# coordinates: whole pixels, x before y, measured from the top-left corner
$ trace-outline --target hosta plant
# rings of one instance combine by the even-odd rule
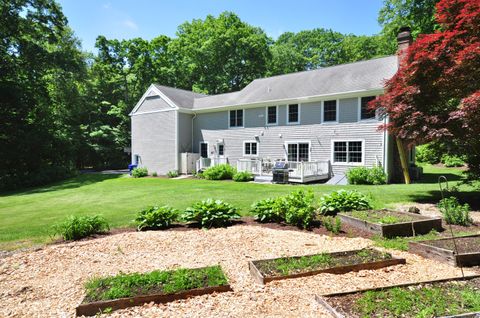
[[[228,225],[232,220],[241,217],[238,213],[236,208],[230,204],[220,200],[207,199],[199,202],[194,203],[191,207],[187,208],[184,213],[182,218],[188,222],[196,222],[200,224],[203,228],[219,227]]]
[[[348,190],[341,189],[333,192],[320,198],[320,212],[324,215],[336,215],[336,213],[341,212],[359,210],[366,210],[372,208],[370,201],[367,196],[355,190]]]
[[[138,230],[155,229],[162,229],[170,227],[172,223],[176,221],[179,215],[179,211],[171,207],[167,206],[150,206],[140,211],[137,215],[135,221],[137,225]]]

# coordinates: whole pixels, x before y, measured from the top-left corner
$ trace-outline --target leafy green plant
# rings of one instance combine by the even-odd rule
[[[253,176],[250,172],[244,171],[240,171],[242,172],[236,172],[233,176],[233,180],[237,182],[245,182],[253,180]]]
[[[441,158],[441,155],[439,151],[438,147],[433,144],[423,144],[425,145],[416,146],[415,151],[415,153],[416,161],[425,163],[434,164],[439,163]]]
[[[294,258],[295,257],[287,258],[280,258],[275,260],[275,264],[276,270],[280,272],[283,275],[288,275],[296,271],[301,270],[309,269],[319,267],[327,267],[331,264],[333,260],[332,256],[327,253],[323,253],[321,254],[313,255]]]
[[[172,170],[167,172],[167,176],[170,178],[175,178],[179,176],[179,174],[177,170]]]
[[[340,218],[339,217],[325,216],[323,217],[322,218],[322,223],[328,231],[332,232],[332,233],[336,234],[340,233],[342,223]]]
[[[95,234],[107,233],[110,229],[108,222],[100,215],[88,216],[74,216],[70,216],[60,224],[54,225],[54,234],[57,235],[58,234],[62,236],[64,240],[78,240],[89,236]]]
[[[182,218],[186,221],[190,221],[197,222],[203,227],[209,228],[212,227],[219,227],[227,225],[231,221],[240,217],[241,216],[237,213],[237,209],[230,204],[220,200],[207,199],[193,204],[192,207],[187,208],[183,214]]]
[[[208,180],[221,180],[232,179],[233,175],[236,173],[236,169],[228,164],[221,164],[219,165],[213,166],[206,169],[203,173],[203,177]]]
[[[255,202],[251,207],[251,212],[254,216],[257,221],[262,223],[271,222],[281,222],[284,220],[284,216],[282,215],[283,207],[283,203],[281,198],[268,198]]]
[[[387,177],[382,167],[374,167],[370,168],[364,167],[356,167],[348,170],[346,174],[347,178],[349,184],[360,184],[377,185],[386,184]]]
[[[355,190],[348,190],[341,189],[333,192],[320,198],[320,212],[324,215],[336,215],[336,213],[341,212],[357,210],[366,210],[372,208],[370,201],[365,195]]]
[[[383,247],[383,248],[399,250],[404,251],[408,251],[408,246],[409,248],[408,241],[417,241],[432,240],[438,238],[438,233],[433,229],[430,233],[423,235],[419,235],[412,237],[404,237],[388,238],[384,238],[378,235],[373,236],[373,240],[376,246]]]
[[[178,219],[179,215],[179,211],[171,207],[167,206],[150,206],[140,211],[137,215],[135,221],[137,225],[137,230],[154,229],[162,229],[167,228],[174,222]]]
[[[465,163],[462,157],[454,155],[453,155],[446,154],[441,157],[441,162],[447,167],[460,167],[464,165],[465,165]]]
[[[439,202],[438,206],[447,224],[451,224],[467,226],[474,222],[470,216],[470,206],[467,204],[461,205],[456,197],[451,196],[443,199]]]
[[[148,169],[143,167],[137,167],[139,168],[134,168],[131,173],[132,177],[136,178],[140,178],[148,176]]]
[[[94,278],[90,280],[85,284],[86,294],[85,302],[108,300],[143,295],[147,295],[161,291],[166,294],[170,294],[197,288],[226,285],[228,282],[220,266],[213,266],[204,268],[190,269],[180,269],[169,271],[155,271],[143,274],[139,273],[123,274],[111,277],[101,278]]]
[[[295,225],[299,227],[305,228],[309,228],[313,222],[315,218],[316,207],[314,205],[314,193],[310,190],[306,191],[302,190],[297,190],[284,197],[283,196],[283,201],[285,220],[287,224]]]
[[[157,177],[158,175],[156,171],[152,173],[152,175],[153,177]]]

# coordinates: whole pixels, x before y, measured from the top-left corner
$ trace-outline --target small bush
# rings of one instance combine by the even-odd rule
[[[157,172],[153,172],[152,175],[153,177],[157,177],[158,176]]]
[[[99,234],[108,232],[110,228],[108,223],[102,216],[98,215],[92,216],[69,216],[66,220],[61,223],[54,226],[54,233],[62,236],[64,240],[78,240],[89,236],[95,234]]]
[[[233,176],[233,180],[237,182],[245,182],[253,180],[253,176],[250,172],[244,171],[240,172],[236,172]]]
[[[325,216],[322,218],[322,222],[326,229],[331,232],[335,234],[336,234],[340,233],[341,229],[341,224],[342,226],[341,220],[339,217]]]
[[[268,199],[261,200],[254,203],[251,208],[251,211],[257,221],[262,223],[273,222],[282,222],[285,216],[281,215],[283,204],[281,198],[266,198]]]
[[[179,211],[168,206],[151,206],[138,212],[137,216],[135,220],[138,230],[153,229],[161,229],[168,228],[171,224],[177,220],[179,216]]]
[[[233,167],[228,164],[219,164],[221,165],[213,166],[211,167],[206,169],[203,173],[203,177],[208,180],[221,180],[232,179],[232,178],[236,171]]]
[[[177,170],[170,170],[172,171],[168,171],[167,176],[170,178],[175,178],[179,176],[179,174]]]
[[[452,197],[445,198],[440,201],[438,205],[439,208],[444,217],[447,224],[451,224],[467,226],[473,223],[473,221],[470,216],[470,206],[467,204],[462,205],[458,202],[457,198],[452,196]]]
[[[132,177],[136,178],[140,178],[148,176],[148,169],[146,168],[134,168],[131,173]]]
[[[182,217],[185,221],[191,221],[199,223],[203,227],[207,228],[225,226],[234,219],[238,218],[241,216],[237,213],[237,209],[230,204],[220,200],[207,199],[196,203],[192,205],[192,207],[187,208]]]
[[[439,163],[441,158],[438,147],[436,147],[432,144],[424,144],[426,145],[421,145],[416,147],[415,149],[416,155],[415,153],[416,161],[425,163],[434,164]]]
[[[371,168],[363,167],[356,167],[348,170],[346,175],[348,180],[349,184],[359,184],[378,185],[385,184],[387,177],[382,167],[375,167]]]
[[[464,165],[465,164],[464,160],[460,157],[458,156],[445,154],[445,155],[442,156],[441,161],[446,167],[460,167]]]
[[[356,210],[364,210],[372,208],[371,204],[368,198],[363,194],[355,190],[348,191],[343,189],[333,192],[328,195],[324,195],[320,200],[320,212],[324,215],[334,215],[339,212],[351,211]]]

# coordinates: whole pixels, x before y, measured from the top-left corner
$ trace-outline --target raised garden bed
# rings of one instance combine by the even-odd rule
[[[442,218],[433,218],[411,213],[384,209],[382,210],[356,211],[352,212],[343,212],[338,214],[342,221],[343,222],[362,230],[374,233],[386,238],[390,238],[404,236],[413,236],[419,234],[426,234],[433,230],[442,231]]]
[[[330,253],[326,253],[302,256],[289,257],[259,260],[249,262],[250,271],[255,280],[260,284],[264,284],[270,281],[310,276],[322,273],[327,273],[340,274],[367,269],[376,269],[399,264],[406,264],[405,259],[395,258],[391,254],[378,251],[374,249],[362,249],[349,251]]]
[[[159,303],[164,303],[181,299],[185,299],[190,297],[218,292],[227,292],[232,290],[220,266],[207,267],[192,269],[180,269],[169,271],[155,271],[143,274],[138,273],[128,274],[122,274],[113,277],[99,278],[95,278],[85,283],[86,295],[83,301],[76,309],[76,315],[92,316],[102,312],[109,312],[116,310],[145,304],[150,302]]]
[[[480,265],[480,234],[457,237],[454,239],[458,249],[458,254],[455,253],[453,238],[448,238],[433,240],[414,242],[409,242],[409,251],[424,257],[446,262],[454,266],[476,266]]]
[[[317,301],[335,318],[386,317],[402,317],[406,318],[429,317],[452,317],[476,318],[480,317],[480,279],[477,275],[466,279],[446,280],[394,286],[350,293],[316,296]]]

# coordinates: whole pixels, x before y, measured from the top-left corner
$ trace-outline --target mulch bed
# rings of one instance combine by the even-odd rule
[[[359,318],[360,316],[358,312],[356,311],[355,306],[358,300],[364,295],[362,291],[357,293],[354,293],[336,296],[329,296],[324,298],[328,305],[329,305],[339,314],[341,314],[336,317],[341,317],[342,314],[344,317],[355,318]],[[462,280],[452,281],[447,281],[435,283],[422,284],[399,288],[407,288],[411,290],[413,288],[421,288],[427,286],[437,286],[445,288],[454,284],[459,285],[465,285],[470,286],[477,290],[480,290],[480,278],[474,278],[463,281]],[[380,315],[370,316],[373,317],[384,317],[385,313],[383,313]],[[401,316],[406,318],[417,317],[412,315],[413,316]]]

